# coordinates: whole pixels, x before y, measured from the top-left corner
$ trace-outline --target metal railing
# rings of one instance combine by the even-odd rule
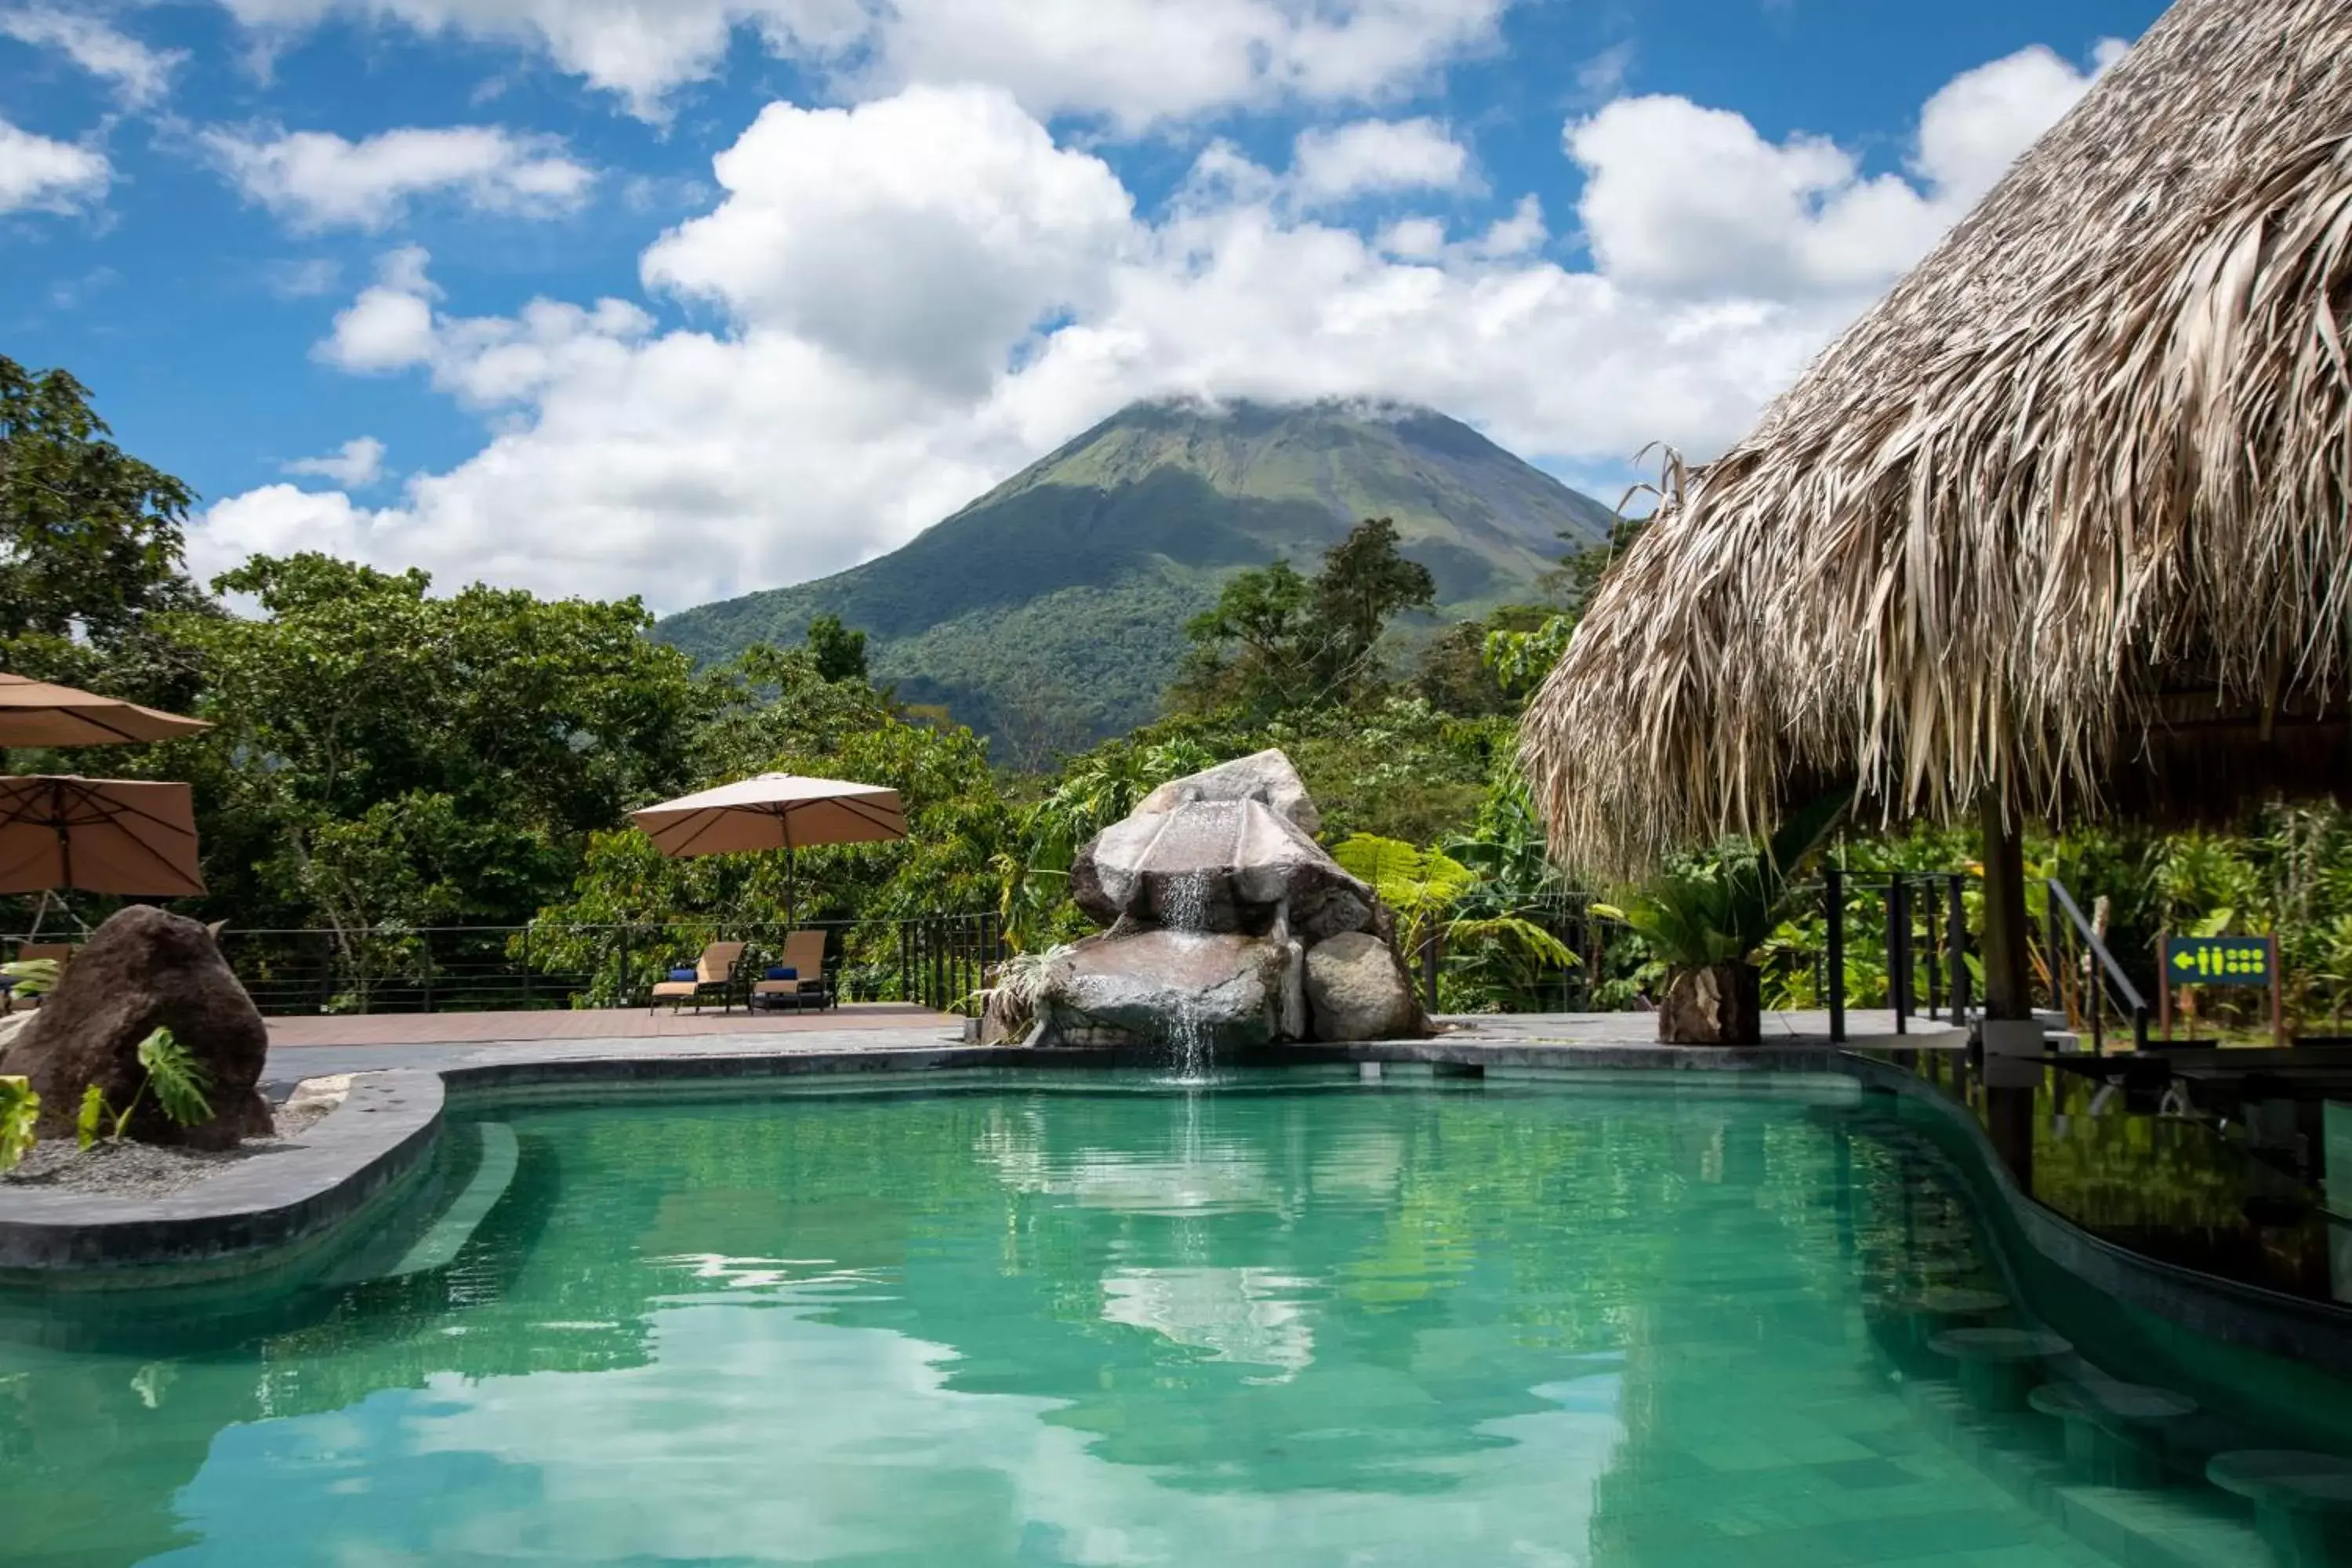
[[[905,1000],[945,1010],[985,984],[984,973],[1008,952],[992,914],[941,916],[902,921],[748,922],[690,919],[658,922],[270,930],[226,929],[218,937],[224,954],[262,1012],[279,1016],[588,1008],[646,1005],[654,984],[696,962],[708,944],[724,940],[747,943],[741,973],[749,976],[781,960],[788,934],[814,930],[825,932],[824,978],[834,997],[852,1001]]]
[[[1875,893],[1882,915],[1888,1005],[1897,1034],[1908,1033],[1911,1019],[1921,1016],[1956,1026],[1968,1024],[1976,1008],[1970,955],[1974,952],[1965,900],[1970,874],[1963,871],[1889,872],[1879,881],[1850,881],[1846,870],[1832,866],[1823,869],[1822,889],[1826,932],[1822,985],[1832,1042],[1847,1040],[1847,972],[1849,901],[1853,895]]]
[[[991,983],[994,970],[1012,956],[1013,949],[997,917],[990,913],[976,916],[936,918],[901,923],[898,932],[902,998],[943,1012],[978,1012],[977,994]]]
[[[1601,895],[1565,889],[1510,908],[1507,912],[1549,935],[1573,956],[1570,963],[1536,963],[1520,957],[1511,962],[1509,982],[1476,973],[1478,965],[1496,963],[1496,944],[1459,942],[1448,937],[1453,920],[1440,918],[1401,955],[1425,1011],[1438,1015],[1470,991],[1486,1006],[1507,998],[1507,1011],[1538,1013],[1592,1010],[1608,975],[1610,923],[1591,913]],[[1475,914],[1465,918],[1475,924]]]
[[[2096,928],[2062,882],[2053,878],[2046,880],[2045,952],[2053,1010],[2063,1013],[2072,1026],[2087,1020],[2094,1055],[2104,1055],[2105,1013],[2109,1005],[2130,1024],[2135,1051],[2147,1050],[2150,1011],[2147,1001],[2110,951]]]

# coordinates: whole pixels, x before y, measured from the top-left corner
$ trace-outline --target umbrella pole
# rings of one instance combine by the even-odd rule
[[[61,881],[63,886],[69,889],[74,885],[71,864],[71,826],[68,819],[63,785],[53,785],[53,824],[58,833],[61,862]]]

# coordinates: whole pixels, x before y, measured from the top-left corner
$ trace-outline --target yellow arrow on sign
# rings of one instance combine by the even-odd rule
[[[2182,951],[2176,953],[2174,963],[2176,967],[2185,972],[2194,970],[2199,966],[2196,955],[2189,951]]]

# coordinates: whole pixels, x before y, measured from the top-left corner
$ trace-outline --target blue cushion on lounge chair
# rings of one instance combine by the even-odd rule
[[[765,978],[771,980],[797,980],[798,974],[796,967],[791,966],[778,965],[768,968],[765,973]]]
[[[698,971],[692,967],[672,968],[668,973],[668,978],[675,982],[690,982],[698,979]]]

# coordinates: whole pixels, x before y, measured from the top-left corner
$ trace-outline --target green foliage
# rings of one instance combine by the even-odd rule
[[[588,834],[681,782],[706,700],[683,655],[644,639],[650,619],[634,600],[604,605],[476,586],[436,599],[422,572],[394,574],[310,554],[253,560],[218,583],[258,600],[259,617],[178,616],[168,624],[204,673],[201,712],[217,726],[210,734],[155,750],[150,766],[194,782],[215,909],[247,929],[325,925],[351,950],[360,929],[432,924],[462,915],[479,923],[518,922],[576,876]]]
[[[671,962],[683,960],[721,930],[773,929],[783,921],[789,889],[797,921],[858,924],[843,953],[849,965],[878,965],[896,953],[896,934],[883,922],[989,909],[1002,897],[1002,865],[1018,838],[1019,816],[998,788],[984,743],[965,728],[912,721],[887,696],[859,681],[827,681],[807,650],[761,647],[702,678],[691,712],[705,715],[685,736],[688,787],[700,787],[767,771],[803,773],[884,784],[899,792],[910,833],[905,842],[816,847],[789,858],[782,851],[672,859],[627,826],[601,827],[586,836],[584,860],[569,889],[539,910],[528,946],[532,964],[550,972],[596,975],[591,1005],[617,999],[617,926],[666,929],[672,952],[639,945],[631,952],[633,994]]]
[[[0,980],[8,983],[14,995],[26,997],[45,994],[54,990],[59,979],[61,968],[59,962],[54,958],[14,962],[0,965]]]
[[[1545,971],[1571,967],[1575,956],[1559,939],[1528,913],[1514,910],[1472,907],[1483,890],[1480,874],[1444,852],[1366,834],[1342,841],[1332,852],[1341,867],[1366,882],[1397,916],[1399,946],[1407,954],[1417,952],[1432,937],[1440,937],[1455,973],[1450,999],[1454,1005],[1491,1004],[1493,987],[1507,993],[1539,982]]]
[[[181,1126],[194,1125],[208,1120],[213,1113],[207,1096],[209,1075],[169,1028],[158,1028],[142,1039],[137,1048],[137,1058],[147,1072],[147,1082],[168,1118]]]
[[[1180,711],[1207,712],[1228,707],[1259,720],[1299,709],[1349,701],[1384,682],[1381,647],[1391,620],[1402,612],[1434,608],[1435,582],[1427,568],[1401,555],[1396,523],[1386,517],[1365,520],[1327,552],[1316,576],[1304,578],[1285,560],[1229,578],[1213,607],[1186,625],[1192,649],[1171,702]]]
[[[207,1094],[210,1085],[207,1073],[169,1028],[156,1028],[142,1040],[135,1050],[143,1072],[129,1101],[117,1110],[106,1100],[101,1086],[94,1081],[86,1087],[77,1118],[78,1144],[86,1151],[96,1142],[118,1142],[125,1136],[131,1120],[151,1089],[165,1116],[179,1126],[194,1126],[213,1115]]]
[[[1474,873],[1439,850],[1421,850],[1405,842],[1359,833],[1333,847],[1333,857],[1344,869],[1367,883],[1398,917],[1400,944],[1408,951],[1417,950],[1439,919],[1467,893],[1476,879]]]
[[[77,643],[108,649],[133,633],[155,612],[193,605],[196,597],[182,569],[184,523],[195,497],[182,482],[121,452],[91,406],[89,391],[62,369],[36,374],[0,355],[0,657],[10,668],[69,655]]]
[[[1710,856],[1688,858],[1666,868],[1646,884],[1620,894],[1614,905],[1594,905],[1594,912],[1629,925],[1660,961],[1673,967],[1699,967],[1747,960],[1767,942],[1780,917],[1792,872],[1824,839],[1853,799],[1850,786],[1825,795],[1790,816],[1763,849],[1741,841],[1726,844]]]
[[[1649,519],[1619,516],[1610,521],[1606,540],[1597,544],[1588,542],[1581,534],[1563,532],[1560,537],[1570,547],[1560,566],[1545,578],[1545,586],[1562,607],[1570,625],[1580,619],[1607,573],[1642,534]]]
[[[1498,628],[1485,635],[1482,651],[1484,661],[1498,686],[1510,696],[1523,700],[1534,694],[1564,653],[1577,623],[1573,616],[1554,614],[1531,629]]]
[[[866,632],[849,630],[836,615],[822,614],[811,621],[806,638],[809,652],[820,677],[827,682],[866,681],[868,675]]]
[[[0,1173],[19,1164],[37,1142],[37,1126],[41,1104],[39,1095],[32,1089],[28,1078],[21,1076],[0,1076]]]

